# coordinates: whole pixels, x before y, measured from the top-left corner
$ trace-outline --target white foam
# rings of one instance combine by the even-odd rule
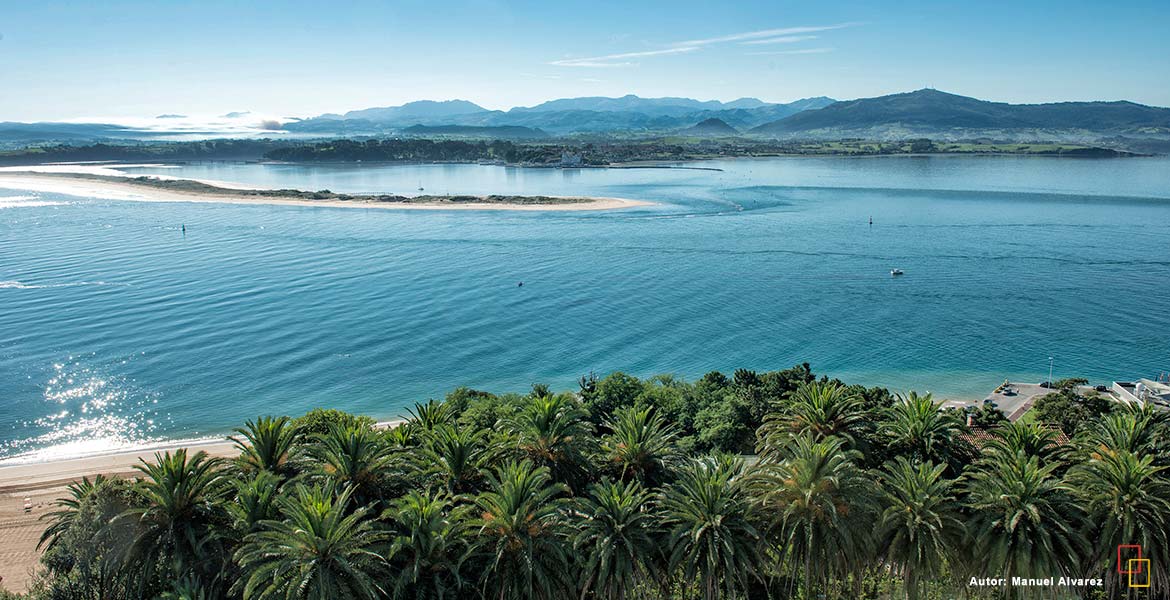
[[[0,196],[0,209],[11,208],[26,208],[52,206],[63,205],[67,203],[58,201],[43,200],[35,196]]]
[[[0,281],[0,289],[38,289],[89,286],[126,286],[130,284],[112,282],[98,281],[87,281],[39,284],[32,284],[14,280],[7,280],[5,281]]]

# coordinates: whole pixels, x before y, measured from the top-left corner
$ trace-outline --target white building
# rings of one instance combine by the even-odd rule
[[[1112,391],[1121,401],[1143,405],[1150,403],[1164,409],[1170,409],[1170,382],[1145,379],[1139,379],[1132,382],[1113,382]]]

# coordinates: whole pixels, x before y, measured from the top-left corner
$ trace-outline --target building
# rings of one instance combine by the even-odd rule
[[[1141,405],[1152,404],[1163,409],[1170,409],[1170,382],[1162,380],[1139,379],[1131,382],[1113,382],[1111,390],[1119,401]]]
[[[562,153],[560,165],[563,168],[576,168],[580,167],[584,164],[583,155],[580,153],[573,153],[566,151]]]

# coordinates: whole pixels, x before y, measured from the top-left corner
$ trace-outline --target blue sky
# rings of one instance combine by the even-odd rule
[[[1126,99],[1170,107],[1170,2],[1038,2],[808,2],[743,0],[736,2],[543,1],[539,2],[408,0],[393,2],[346,2],[106,1],[102,3],[0,0],[0,120],[38,120],[173,113],[209,115],[246,110],[273,116],[303,116],[424,99],[465,98],[492,109],[532,104],[551,98],[590,95],[682,96],[727,100],[749,95],[773,102],[822,95],[845,99],[930,87],[980,98],[1013,102]]]

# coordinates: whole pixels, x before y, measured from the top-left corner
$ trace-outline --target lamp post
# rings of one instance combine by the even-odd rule
[[[1050,364],[1050,370],[1049,375],[1048,382],[1050,389],[1053,385],[1053,365],[1054,359],[1051,355],[1049,358]]]

